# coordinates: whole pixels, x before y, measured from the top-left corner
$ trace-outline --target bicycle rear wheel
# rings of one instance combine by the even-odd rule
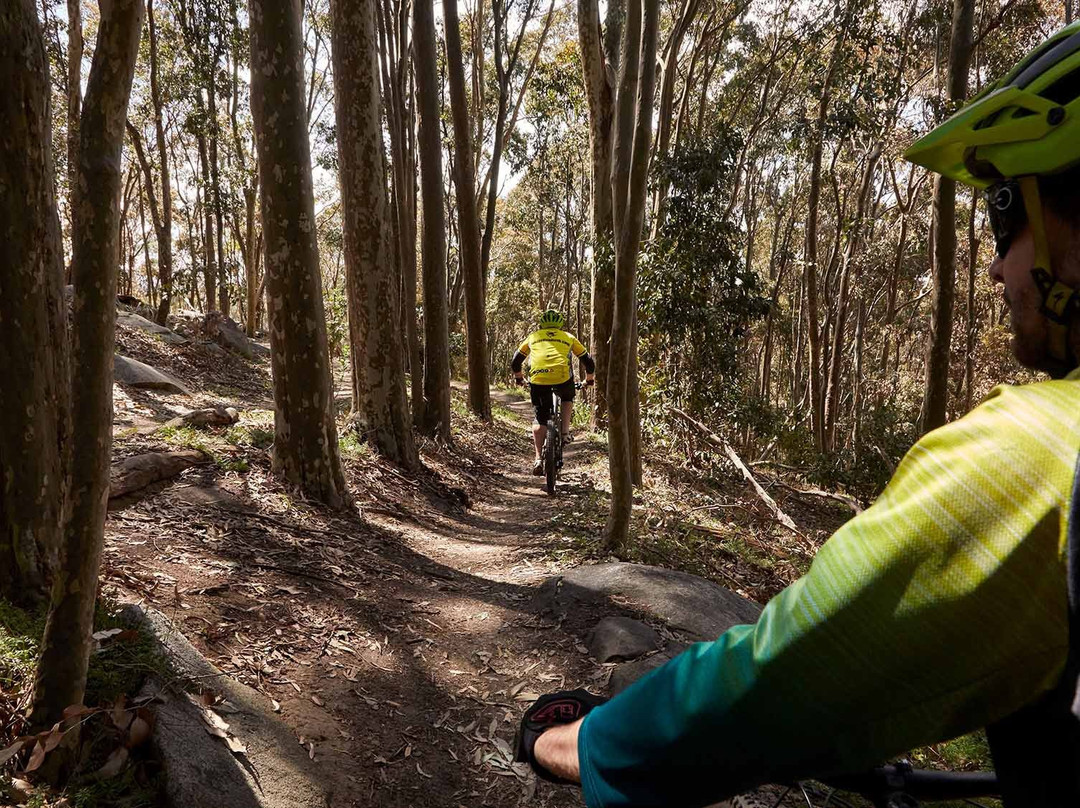
[[[549,494],[554,495],[558,468],[558,453],[557,449],[558,437],[554,421],[549,421],[547,427],[547,438],[545,442],[545,450],[544,465],[546,481],[546,489]]]

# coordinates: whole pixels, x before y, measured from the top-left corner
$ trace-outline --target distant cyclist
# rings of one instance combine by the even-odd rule
[[[523,364],[528,358],[531,387],[531,400],[535,410],[533,429],[535,456],[533,471],[534,476],[544,476],[542,452],[547,433],[546,425],[553,412],[554,404],[553,396],[557,394],[563,403],[561,433],[566,441],[570,441],[570,429],[576,388],[571,363],[571,355],[578,357],[586,372],[586,384],[594,384],[595,363],[585,347],[574,335],[564,330],[565,320],[562,314],[550,309],[543,313],[539,321],[539,330],[533,332],[521,343],[511,362],[511,367],[518,384],[524,383]]]

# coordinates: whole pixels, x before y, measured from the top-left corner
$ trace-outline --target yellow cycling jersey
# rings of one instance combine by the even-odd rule
[[[535,331],[522,342],[518,349],[521,354],[529,358],[530,368],[530,381],[535,384],[554,385],[562,384],[571,378],[570,355],[580,356],[586,352],[586,348],[574,335],[562,330],[549,329]]]

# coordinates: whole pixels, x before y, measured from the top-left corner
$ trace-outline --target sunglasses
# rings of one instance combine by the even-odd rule
[[[1019,182],[1011,179],[991,185],[985,193],[989,222],[995,240],[996,250],[999,257],[1004,258],[1010,249],[1013,239],[1019,235],[1027,223],[1027,214]]]

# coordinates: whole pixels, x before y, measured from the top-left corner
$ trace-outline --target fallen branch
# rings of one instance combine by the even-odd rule
[[[751,472],[731,446],[726,441],[703,424],[677,408],[669,407],[670,411],[688,422],[709,444],[723,453],[741,473],[776,519],[784,526],[798,535],[803,536],[789,515],[783,512],[773,499],[761,486]]]
[[[830,492],[815,488],[801,489],[782,481],[778,481],[778,484],[797,494],[807,495],[835,500],[847,506],[857,515],[863,512],[864,509],[860,502],[853,496],[836,492]]]
[[[213,426],[229,426],[235,424],[239,418],[237,410],[231,407],[216,406],[209,408],[194,410],[167,422],[166,426],[177,428],[185,427],[202,428]]]
[[[189,467],[208,462],[209,458],[204,452],[196,450],[177,451],[148,453],[130,457],[113,466],[110,471],[110,482],[109,495],[110,499],[127,495],[153,484],[176,476]]]

